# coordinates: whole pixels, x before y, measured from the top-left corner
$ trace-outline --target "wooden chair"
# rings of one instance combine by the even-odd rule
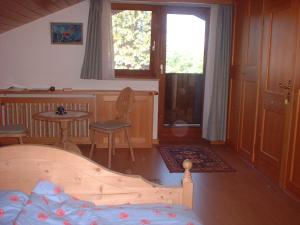
[[[23,142],[22,137],[27,136],[27,130],[24,126],[20,125],[9,125],[5,126],[0,126],[0,137],[17,137],[19,139],[19,143],[22,144],[23,144]]]
[[[132,161],[136,161],[135,160],[134,152],[131,143],[129,134],[128,129],[131,125],[129,121],[129,113],[131,110],[134,97],[133,89],[127,87],[121,91],[116,102],[116,115],[115,119],[106,121],[100,121],[90,124],[89,129],[90,127],[91,141],[91,147],[89,155],[89,158],[91,158],[93,154],[95,143],[95,132],[107,133],[109,138],[108,145],[109,152],[108,153],[108,168],[111,168],[111,164],[112,152],[115,156],[115,147],[114,132],[118,130],[123,129],[125,132],[129,147]]]

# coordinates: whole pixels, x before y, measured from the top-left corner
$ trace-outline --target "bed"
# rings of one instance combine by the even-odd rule
[[[177,187],[167,187],[150,182],[139,176],[133,175],[127,175],[112,171],[81,156],[56,148],[48,146],[30,145],[15,145],[0,148],[0,192],[2,191],[10,203],[16,203],[15,199],[24,199],[18,210],[18,217],[27,219],[31,217],[22,215],[31,210],[32,204],[27,204],[37,199],[44,202],[44,206],[36,206],[34,210],[41,210],[41,207],[46,207],[46,210],[54,210],[51,205],[52,200],[56,210],[64,204],[69,206],[69,202],[74,200],[78,207],[88,208],[92,208],[94,212],[101,213],[94,216],[95,223],[89,222],[75,223],[79,224],[172,224],[189,224],[187,225],[199,224],[191,211],[193,200],[193,184],[190,171],[192,164],[189,160],[184,161],[183,165],[185,169],[182,180],[182,185]],[[179,222],[169,223],[162,222],[162,215],[169,219],[179,218],[187,219],[183,223]],[[39,220],[47,218],[58,211],[52,212],[47,211],[41,217],[37,214]],[[129,220],[128,213],[123,214],[125,209],[130,212],[139,217],[132,221]],[[159,220],[151,220],[146,218],[149,212],[156,215],[156,219],[160,216]],[[11,220],[16,224],[35,224],[31,221],[19,222],[21,221]],[[120,220],[116,222],[108,220],[113,214]],[[0,205],[0,223],[4,212]],[[104,221],[96,223],[98,217],[101,217]],[[62,224],[74,224],[65,220]],[[188,213],[181,218],[181,212]],[[57,224],[54,220],[48,224]],[[63,197],[56,197],[59,192]],[[29,208],[23,208],[22,204]],[[53,190],[60,191],[54,193]],[[5,206],[4,201],[0,201]],[[146,219],[142,219],[142,214]],[[40,194],[46,194],[46,197]],[[73,219],[68,217],[70,221]],[[77,222],[79,218],[75,218]],[[13,193],[6,194],[13,191]]]

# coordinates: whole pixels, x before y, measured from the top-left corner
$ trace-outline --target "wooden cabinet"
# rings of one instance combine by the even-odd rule
[[[93,116],[88,120],[72,122],[70,125],[69,132],[70,139],[75,143],[82,144],[86,144],[90,143],[89,132],[89,122],[97,120],[104,120],[113,118],[114,114],[114,105],[119,93],[118,91],[70,91],[66,92],[62,91],[49,92],[45,91],[32,91],[16,92],[0,91],[0,124],[2,125],[22,123],[29,129],[29,136],[23,140],[28,143],[53,143],[59,140],[60,134],[59,124],[52,122],[39,121],[32,118],[33,114],[43,111],[55,111],[58,105],[62,105],[68,110],[90,111]],[[135,91],[135,100],[132,111],[130,116],[132,125],[129,129],[131,136],[133,147],[144,148],[152,147],[153,110],[153,92],[145,91]],[[122,132],[116,134],[116,147],[127,147],[127,143]],[[96,140],[97,147],[107,147],[107,137],[100,134]],[[10,140],[6,140],[2,138],[0,142],[9,142]]]
[[[242,156],[250,161],[253,161],[255,144],[257,114],[258,100],[257,102],[258,92],[259,63],[262,23],[261,13],[262,11],[262,0],[248,0],[246,1],[235,1],[235,29],[233,56],[233,60],[231,74],[231,83],[229,121],[229,137],[235,148]]]
[[[228,123],[228,140],[240,154],[244,158],[252,162],[258,169],[271,178],[283,188],[300,197],[300,93],[299,89],[300,83],[300,46],[299,1],[293,0],[280,0],[276,1],[268,0],[236,0],[234,4],[235,8],[235,24],[233,55],[230,82],[230,99]]]

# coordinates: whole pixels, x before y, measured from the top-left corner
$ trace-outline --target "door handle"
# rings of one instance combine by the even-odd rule
[[[281,82],[279,82],[279,87],[286,90],[291,90],[292,88],[292,81],[290,80],[286,83],[288,84],[284,84]]]
[[[287,92],[284,102],[285,105],[288,105],[290,102],[291,97],[292,81],[290,80],[286,83],[288,84],[284,84],[281,82],[279,82],[279,87],[285,90],[287,90]]]

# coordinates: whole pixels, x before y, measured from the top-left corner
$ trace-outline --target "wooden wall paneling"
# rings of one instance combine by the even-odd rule
[[[36,19],[40,18],[40,14],[36,13],[33,11],[27,8],[20,4],[16,1],[8,0],[2,0],[0,4],[1,7],[5,7],[12,12],[14,12],[22,15],[23,16],[29,17],[31,19]]]
[[[12,27],[16,27],[22,25],[22,22],[16,20],[10,19],[6,17],[0,16],[0,20],[2,25],[10,26]]]
[[[69,5],[66,1],[62,0],[58,1],[52,1],[57,7],[62,9],[68,7]]]
[[[0,15],[8,20],[13,20],[19,22],[23,24],[32,21],[32,18],[31,20],[30,16],[20,14],[17,12],[13,10],[12,11],[10,7],[6,7],[2,4],[4,3],[0,3],[1,9],[1,13]]]
[[[42,17],[58,11],[82,1],[83,0],[25,0],[27,1],[21,0],[0,0],[0,33],[4,32],[22,25]]]
[[[290,79],[294,84],[294,76],[297,34],[298,12],[298,7],[295,0],[289,1],[265,1],[263,17],[264,22],[263,25],[262,62],[262,78],[260,88],[259,124],[258,129],[257,159],[256,164],[260,170],[281,184],[283,176],[282,170],[285,168],[281,165],[285,164],[284,155],[287,150],[287,144],[290,132],[289,128],[291,111],[293,103],[285,104],[285,99],[288,91],[279,87],[279,81],[286,85]]]
[[[26,2],[23,0],[14,0],[16,3],[27,9],[32,11],[37,14],[41,16],[45,16],[49,14],[50,13],[52,12],[45,9],[38,5],[37,1],[31,0],[27,0]]]

